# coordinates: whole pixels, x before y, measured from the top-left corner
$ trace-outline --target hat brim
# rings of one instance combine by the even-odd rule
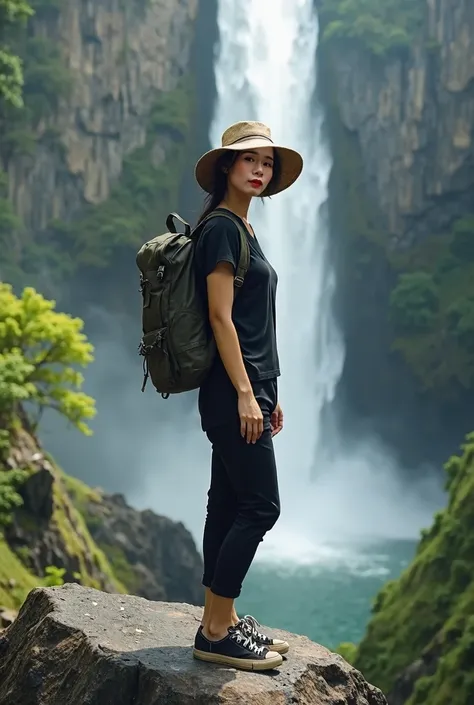
[[[281,167],[281,172],[278,180],[270,184],[261,195],[265,197],[274,195],[286,189],[294,183],[302,172],[303,164],[303,158],[298,152],[290,148],[274,144],[265,139],[253,138],[229,146],[216,148],[208,151],[197,162],[195,168],[195,178],[203,190],[211,194],[214,189],[215,171],[217,159],[227,151],[244,151],[264,147],[272,147],[278,154]]]

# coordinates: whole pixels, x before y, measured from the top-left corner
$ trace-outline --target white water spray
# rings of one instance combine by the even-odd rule
[[[265,542],[261,555],[267,552],[294,556],[296,550],[307,555],[318,551],[321,541],[366,537],[413,537],[420,526],[429,523],[432,510],[431,497],[424,506],[412,484],[410,491],[401,486],[395,464],[384,449],[368,438],[357,447],[346,448],[335,423],[328,423],[344,361],[344,342],[331,309],[336,282],[328,257],[328,231],[325,214],[331,159],[322,135],[322,111],[316,96],[316,53],[319,30],[313,0],[254,0],[220,0],[218,9],[219,43],[215,66],[218,99],[211,129],[212,146],[219,146],[222,132],[233,122],[246,119],[263,121],[271,127],[274,141],[300,150],[305,162],[303,174],[293,187],[262,205],[255,205],[249,217],[269,259],[278,272],[277,331],[282,375],[279,381],[280,398],[285,416],[285,430],[275,439],[282,499],[282,517]]]

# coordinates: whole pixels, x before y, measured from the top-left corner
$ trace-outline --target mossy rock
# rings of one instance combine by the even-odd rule
[[[450,702],[460,705],[471,705],[474,700],[474,679],[472,675],[474,650],[474,433],[467,436],[461,454],[450,459],[447,465],[449,500],[446,508],[438,512],[430,529],[424,531],[415,558],[399,579],[388,583],[375,601],[372,617],[354,658],[354,666],[386,693],[390,693],[398,677],[424,654],[432,654],[435,665],[434,673],[420,679],[406,705],[445,705]]]
[[[86,520],[69,495],[67,489],[68,485],[76,488],[81,487],[81,492],[86,492],[84,485],[79,481],[59,475],[54,485],[54,509],[52,521],[57,528],[65,545],[68,555],[77,559],[79,566],[80,582],[85,586],[105,589],[97,575],[98,572],[109,582],[115,591],[125,593],[126,589],[116,576],[110,563],[104,553],[93,540],[87,526]],[[96,496],[91,489],[92,496]]]
[[[16,609],[20,607],[30,590],[42,584],[41,579],[28,571],[21,561],[13,552],[0,534],[0,605],[10,608]]]

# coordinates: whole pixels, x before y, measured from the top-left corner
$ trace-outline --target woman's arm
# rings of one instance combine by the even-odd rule
[[[255,443],[263,431],[263,416],[259,405],[255,398],[251,384],[244,364],[237,333],[232,318],[232,309],[234,297],[234,274],[232,265],[227,262],[219,262],[216,267],[207,277],[207,285],[209,308],[209,318],[221,359],[238,396],[238,409],[241,425],[241,434],[249,442]]]

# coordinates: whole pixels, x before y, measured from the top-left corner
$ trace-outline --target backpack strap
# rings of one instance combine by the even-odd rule
[[[239,233],[241,242],[239,262],[238,262],[234,279],[234,286],[239,288],[243,285],[245,276],[248,270],[250,262],[250,250],[246,232],[241,224],[240,219],[229,211],[216,210],[213,211],[201,221],[194,232],[210,219],[214,217],[221,216],[225,217],[232,221],[237,226]]]
[[[170,233],[177,233],[176,227],[174,223],[174,219],[175,219],[182,223],[185,227],[185,235],[189,237],[191,233],[191,228],[189,224],[178,214],[173,212],[168,215],[166,222],[166,225]]]

